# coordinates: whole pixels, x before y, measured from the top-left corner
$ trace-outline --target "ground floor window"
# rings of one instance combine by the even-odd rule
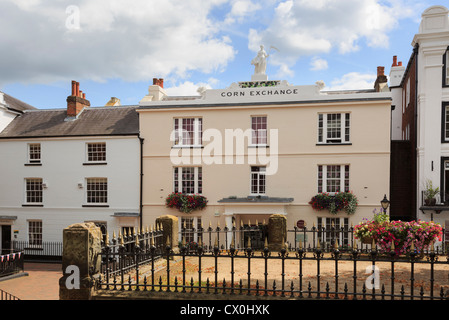
[[[327,244],[334,245],[335,241],[338,241],[339,246],[349,245],[351,237],[350,235],[352,234],[349,229],[349,218],[326,218],[318,217],[317,222],[318,236],[322,242]]]
[[[181,241],[184,239],[187,245],[196,245],[201,237],[202,227],[202,222],[201,217],[182,217],[181,220]]]
[[[30,220],[32,221],[28,221],[28,238],[29,244],[30,246],[34,246],[41,247],[42,245],[42,221],[38,220]]]

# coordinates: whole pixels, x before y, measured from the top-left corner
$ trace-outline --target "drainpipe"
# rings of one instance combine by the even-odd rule
[[[140,203],[139,207],[140,215],[140,230],[142,230],[143,218],[143,147],[144,139],[139,136],[140,146]]]

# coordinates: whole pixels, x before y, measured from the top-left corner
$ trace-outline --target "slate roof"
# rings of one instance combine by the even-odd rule
[[[5,93],[3,93],[4,100],[7,108],[12,110],[22,112],[26,110],[31,110],[36,109],[36,108],[24,102]]]
[[[117,135],[138,135],[139,131],[139,123],[138,114],[136,111],[137,106],[115,106],[113,107],[86,107],[78,116],[77,120],[67,121],[67,109],[62,109],[28,110],[13,120],[0,134],[0,138],[24,138],[47,137],[94,136]]]

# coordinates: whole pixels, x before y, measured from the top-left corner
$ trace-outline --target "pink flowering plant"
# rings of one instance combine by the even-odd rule
[[[400,255],[409,253],[413,241],[413,244],[418,253],[422,253],[424,250],[428,249],[430,245],[436,241],[441,241],[442,237],[442,228],[440,224],[418,220],[409,222],[401,221],[377,220],[374,219],[370,221],[366,219],[354,227],[354,234],[355,238],[361,240],[365,238],[370,238],[376,243],[379,251],[383,253],[387,253],[391,252],[393,243],[396,255]]]
[[[353,193],[349,191],[350,192],[338,192],[332,195],[328,193],[318,193],[317,195],[313,196],[309,203],[315,211],[328,210],[331,214],[336,214],[340,211],[344,210],[348,214],[354,214],[357,208],[358,204],[358,199]]]
[[[171,193],[166,199],[166,207],[178,209],[180,211],[186,213],[190,213],[195,210],[200,210],[204,209],[207,205],[208,200],[203,196],[197,194],[193,195],[180,193]]]

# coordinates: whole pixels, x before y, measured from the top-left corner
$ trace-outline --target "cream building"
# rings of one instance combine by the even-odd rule
[[[326,92],[322,82],[305,86],[293,86],[284,81],[269,81],[258,74],[257,80],[235,83],[224,89],[198,89],[199,95],[191,97],[171,97],[165,93],[162,79],[156,79],[139,105],[140,133],[143,140],[143,225],[151,225],[160,215],[174,215],[180,218],[180,225],[229,228],[249,224],[262,223],[274,214],[286,215],[288,230],[293,229],[301,219],[307,227],[335,225],[349,227],[357,224],[364,218],[373,218],[373,210],[379,210],[384,195],[389,195],[391,96],[388,88],[358,91]],[[356,213],[349,215],[343,211],[333,215],[328,210],[315,211],[308,202],[319,192],[333,193],[337,191],[352,191],[359,201]],[[187,214],[165,206],[165,199],[172,192],[201,194],[208,199],[207,207]]]

